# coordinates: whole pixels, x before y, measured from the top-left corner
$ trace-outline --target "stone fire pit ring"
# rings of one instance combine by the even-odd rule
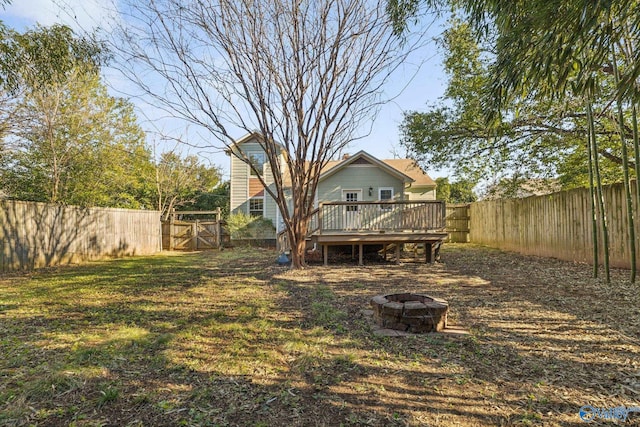
[[[383,328],[416,333],[436,332],[441,331],[446,327],[448,306],[447,301],[422,294],[406,293],[395,293],[397,294],[380,295],[373,297],[370,302],[373,309],[373,317],[377,324]]]

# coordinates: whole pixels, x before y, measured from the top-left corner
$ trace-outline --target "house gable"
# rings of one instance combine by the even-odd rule
[[[361,165],[375,166],[389,174],[404,182],[414,182],[413,178],[405,174],[391,166],[369,154],[363,151],[359,151],[359,152],[337,163],[329,163],[324,171],[321,173],[320,180],[321,181],[340,171],[342,169],[352,165],[356,166]]]
[[[337,163],[329,163],[321,175],[318,190],[317,201],[338,201],[343,200],[345,193],[357,193],[360,201],[375,201],[391,196],[394,200],[403,199],[405,185],[413,180],[413,179],[365,152],[362,151]]]

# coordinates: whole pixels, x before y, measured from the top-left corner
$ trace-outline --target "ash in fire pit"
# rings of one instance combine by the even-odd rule
[[[448,303],[444,300],[439,299],[420,294],[402,293],[397,294],[381,295],[376,296],[371,299],[371,303],[373,310],[374,319],[378,325],[384,328],[417,333],[441,331],[446,327],[447,319]]]

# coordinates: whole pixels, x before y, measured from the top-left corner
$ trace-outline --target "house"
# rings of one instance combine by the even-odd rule
[[[345,155],[341,160],[328,162],[321,174],[314,204],[318,207],[319,203],[341,201],[348,202],[411,201],[436,200],[436,183],[411,159],[395,159],[381,160],[363,151],[352,155]],[[230,209],[232,213],[243,212],[250,215],[271,219],[278,233],[284,228],[275,200],[268,195],[255,172],[244,162],[230,152],[234,150],[241,150],[263,174],[263,178],[267,185],[273,185],[273,178],[264,152],[257,140],[261,135],[253,133],[237,140],[228,151],[231,156]],[[277,144],[276,148],[281,158],[281,164],[285,164],[285,153],[282,146]]]
[[[400,247],[406,243],[424,244],[425,250],[425,261],[434,262],[440,244],[448,235],[444,233],[445,221],[445,203],[436,200],[436,184],[413,160],[403,159],[381,160],[363,151],[350,156],[344,156],[341,160],[328,162],[321,172],[314,202],[316,207],[310,219],[307,241],[315,247],[322,247],[325,265],[327,263],[329,246],[351,245],[354,252],[358,246],[359,264],[363,264],[363,245],[381,246],[385,257],[388,249],[395,249],[396,262],[400,257]],[[258,177],[259,173],[267,186],[274,186],[274,180],[264,151],[259,142],[262,135],[253,133],[236,141],[227,152],[231,157],[230,207],[232,213],[241,212],[270,219],[276,228],[275,232],[280,250],[285,252],[289,247],[280,212],[275,201],[266,190]],[[280,165],[286,165],[286,152],[281,145],[276,144],[272,147],[280,158]],[[253,168],[238,157],[243,157],[251,162]],[[287,175],[281,178],[286,187]]]

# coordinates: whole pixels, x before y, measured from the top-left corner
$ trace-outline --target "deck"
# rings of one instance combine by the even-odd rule
[[[401,245],[407,243],[425,244],[425,262],[430,263],[434,262],[440,244],[447,236],[445,230],[445,203],[440,201],[392,201],[388,202],[322,202],[312,215],[307,239],[310,243],[322,246],[324,265],[328,264],[328,247],[335,245],[351,245],[358,248],[359,264],[363,264],[363,245],[382,245],[385,258],[388,247],[393,247],[398,261]],[[278,240],[279,248],[284,251],[288,248],[285,235],[281,233]]]

